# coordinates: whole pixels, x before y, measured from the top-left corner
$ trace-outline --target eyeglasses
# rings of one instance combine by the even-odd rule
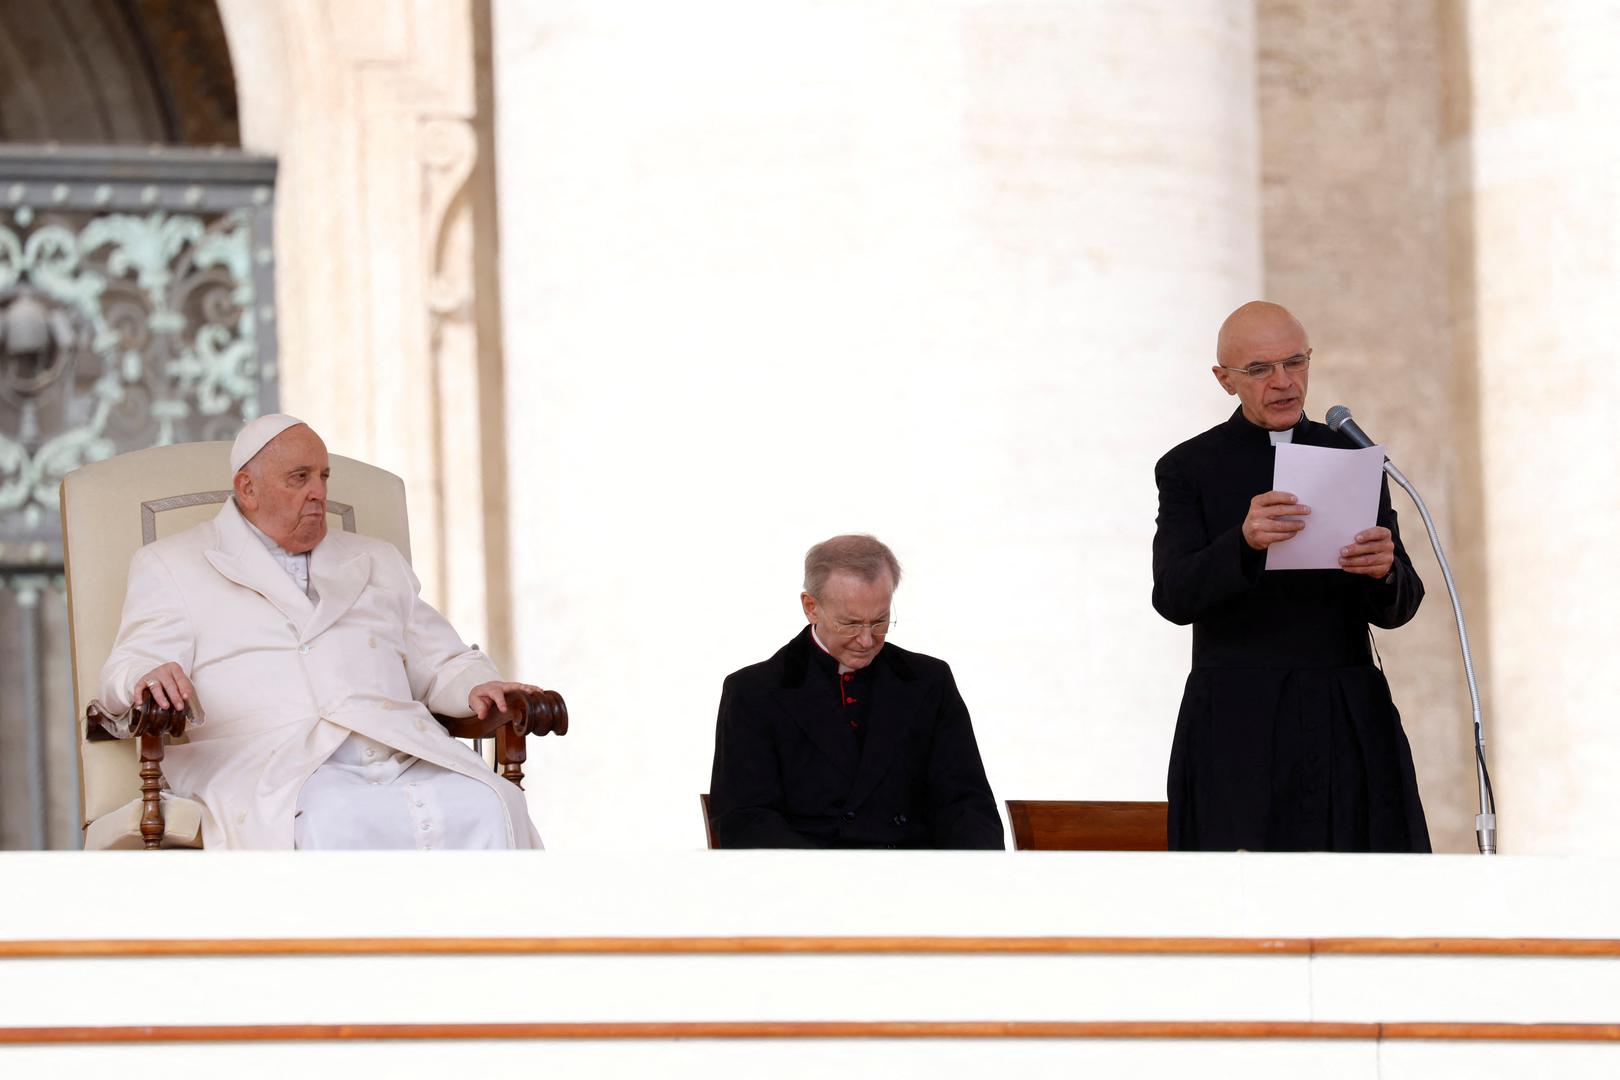
[[[859,635],[863,631],[869,631],[873,637],[883,637],[896,624],[896,620],[886,619],[868,623],[858,622],[830,621],[827,625],[830,630],[840,636],[852,637]]]
[[[1220,366],[1225,370],[1236,372],[1254,380],[1262,380],[1270,377],[1274,369],[1281,367],[1284,372],[1290,374],[1299,374],[1308,370],[1311,357],[1307,354],[1301,354],[1280,361],[1270,362],[1255,362],[1242,367]]]

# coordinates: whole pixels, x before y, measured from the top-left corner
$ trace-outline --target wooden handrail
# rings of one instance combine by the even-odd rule
[[[37,958],[129,958],[251,956],[689,954],[694,955],[843,955],[908,954],[917,955],[1007,954],[1134,955],[1400,955],[1593,958],[1620,957],[1620,939],[1373,937],[1332,938],[872,936],[817,936],[689,937],[432,937],[158,939],[61,939],[0,941],[0,959]]]
[[[0,1027],[0,1045],[209,1042],[213,1043],[346,1041],[471,1040],[852,1039],[1036,1039],[1291,1040],[1620,1042],[1620,1024],[1396,1023],[1288,1021],[703,1021],[689,1022],[194,1025],[154,1026]]]

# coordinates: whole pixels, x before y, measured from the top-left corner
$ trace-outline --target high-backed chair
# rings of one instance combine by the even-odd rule
[[[1013,829],[1015,850],[1112,851],[1167,851],[1167,802],[1022,800],[1007,800],[1006,804]]]
[[[140,546],[214,518],[230,494],[229,442],[206,442],[159,447],[126,454],[72,471],[61,484],[61,506],[78,736],[82,822],[86,850],[202,846],[201,806],[162,790],[161,766],[165,739],[184,739],[185,714],[157,708],[145,689],[133,712],[134,738],[115,739],[105,731],[91,702],[98,692],[100,671],[118,632],[131,558]],[[380,468],[333,454],[328,504],[329,526],[389,541],[409,560],[410,552],[403,480]],[[561,697],[547,690],[540,695],[510,695],[507,715],[492,709],[487,719],[437,717],[458,738],[495,738],[497,764],[506,778],[521,787],[526,734],[567,733],[567,711]]]

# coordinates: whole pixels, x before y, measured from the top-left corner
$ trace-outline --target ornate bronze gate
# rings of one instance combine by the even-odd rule
[[[64,149],[0,146],[0,847],[75,847],[79,840],[77,781],[57,491],[62,475],[83,464],[152,445],[233,437],[244,421],[274,408],[276,399],[272,224],[274,161],[232,151]]]

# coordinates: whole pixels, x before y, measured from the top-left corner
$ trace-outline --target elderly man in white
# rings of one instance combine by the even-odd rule
[[[101,702],[109,713],[124,713],[145,686],[160,706],[187,708],[194,716],[188,742],[168,748],[163,769],[172,790],[202,803],[204,844],[211,848],[540,848],[520,790],[494,773],[471,748],[448,735],[430,714],[465,715],[507,709],[505,691],[538,688],[502,681],[488,657],[465,645],[448,622],[419,596],[419,583],[401,553],[387,542],[327,528],[326,503],[329,457],[324,443],[312,429],[292,416],[274,414],[250,421],[232,447],[233,495],[213,521],[145,546],[133,557],[120,631],[101,675]]]

